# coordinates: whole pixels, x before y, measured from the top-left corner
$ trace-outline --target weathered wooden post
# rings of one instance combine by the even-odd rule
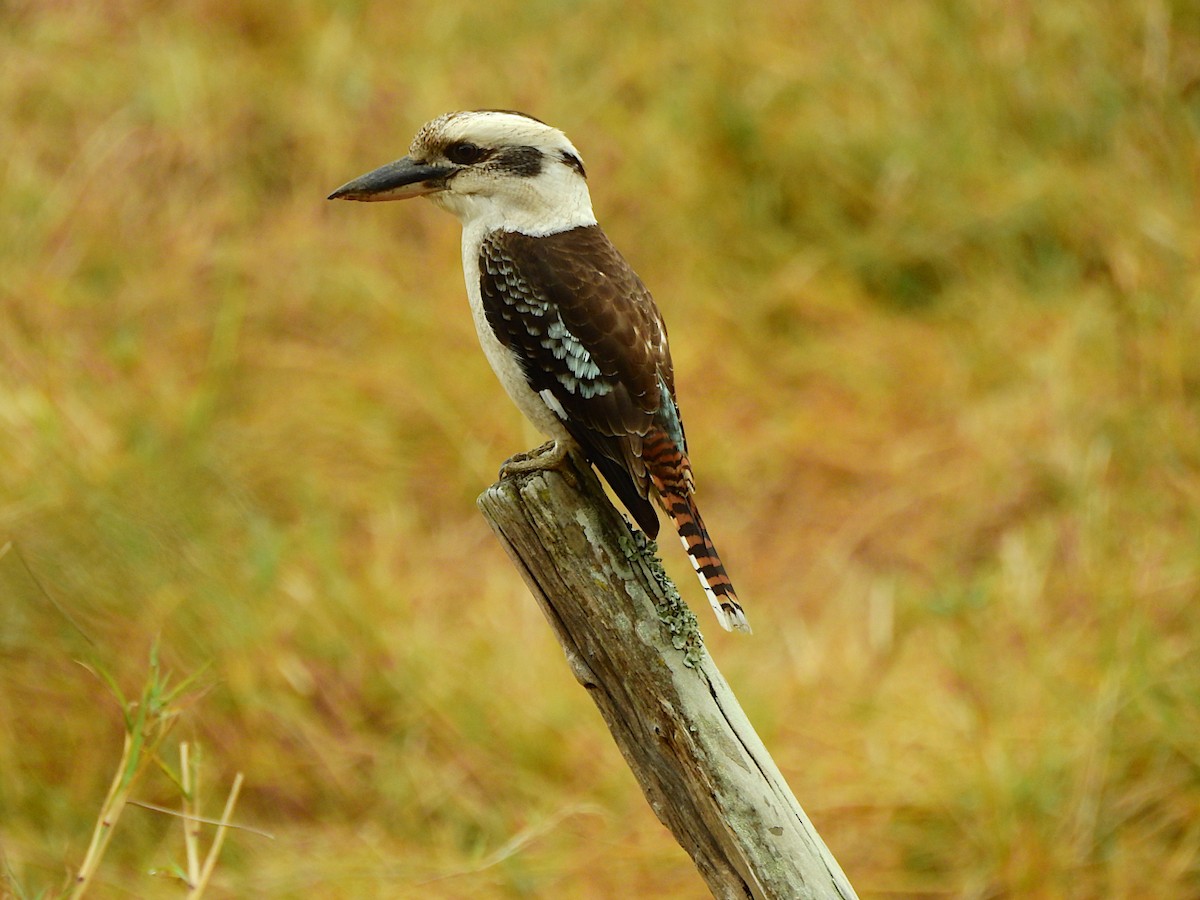
[[[477,502],[543,609],[577,679],[589,691],[654,812],[691,856],[715,897],[728,898],[856,898],[855,892],[793,795],[701,641],[696,622],[640,533],[633,532],[609,501],[589,465],[572,455],[559,469],[509,476],[485,491]]]

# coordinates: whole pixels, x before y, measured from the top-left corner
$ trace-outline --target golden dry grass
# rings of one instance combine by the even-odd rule
[[[646,806],[536,610],[472,504],[503,458],[533,442],[485,368],[462,297],[456,223],[425,204],[357,207],[321,199],[346,179],[400,154],[419,123],[450,108],[520,107],[566,129],[587,158],[598,215],[656,294],[669,322],[703,507],[757,631],[749,641],[708,630],[713,652],[812,818],[863,896],[1183,897],[1200,895],[1200,195],[1200,7],[1176,2],[660,4],[648,9],[594,3],[288,4],[259,0],[13,2],[0,9],[0,536],[15,548],[0,559],[0,830],[9,890],[56,891],[80,859],[121,747],[120,708],[78,660],[103,667],[136,696],[156,637],[166,665],[209,683],[176,730],[202,747],[211,811],[238,770],[247,774],[236,817],[277,837],[230,834],[211,886],[219,897],[700,897],[703,884]],[[178,884],[145,873],[182,861],[174,821],[127,809],[98,876],[94,896],[183,896]],[[672,545],[666,561],[695,607],[705,603]],[[141,799],[178,805],[177,788],[148,776]]]

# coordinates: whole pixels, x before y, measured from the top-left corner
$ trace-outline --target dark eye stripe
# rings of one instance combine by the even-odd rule
[[[544,157],[541,151],[535,147],[525,146],[506,148],[498,154],[495,165],[499,168],[518,176],[531,177],[538,175],[542,170]]]
[[[586,172],[582,161],[577,155],[564,150],[560,152],[560,157],[564,163],[571,167],[580,175],[586,178]]]

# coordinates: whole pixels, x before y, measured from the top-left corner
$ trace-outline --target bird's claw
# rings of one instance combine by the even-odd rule
[[[564,441],[551,441],[532,450],[516,454],[504,462],[500,468],[499,476],[501,480],[517,474],[525,474],[559,468],[570,452]]]

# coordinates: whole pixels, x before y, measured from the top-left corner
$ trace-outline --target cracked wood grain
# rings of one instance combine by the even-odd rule
[[[853,889],[805,814],[702,643],[693,614],[681,600],[642,534],[632,531],[610,502],[587,464],[571,455],[560,468],[519,474],[502,479],[479,497],[478,504],[543,610],[566,655],[570,671],[593,699],[653,811],[691,856],[713,895],[719,898],[856,898]]]

